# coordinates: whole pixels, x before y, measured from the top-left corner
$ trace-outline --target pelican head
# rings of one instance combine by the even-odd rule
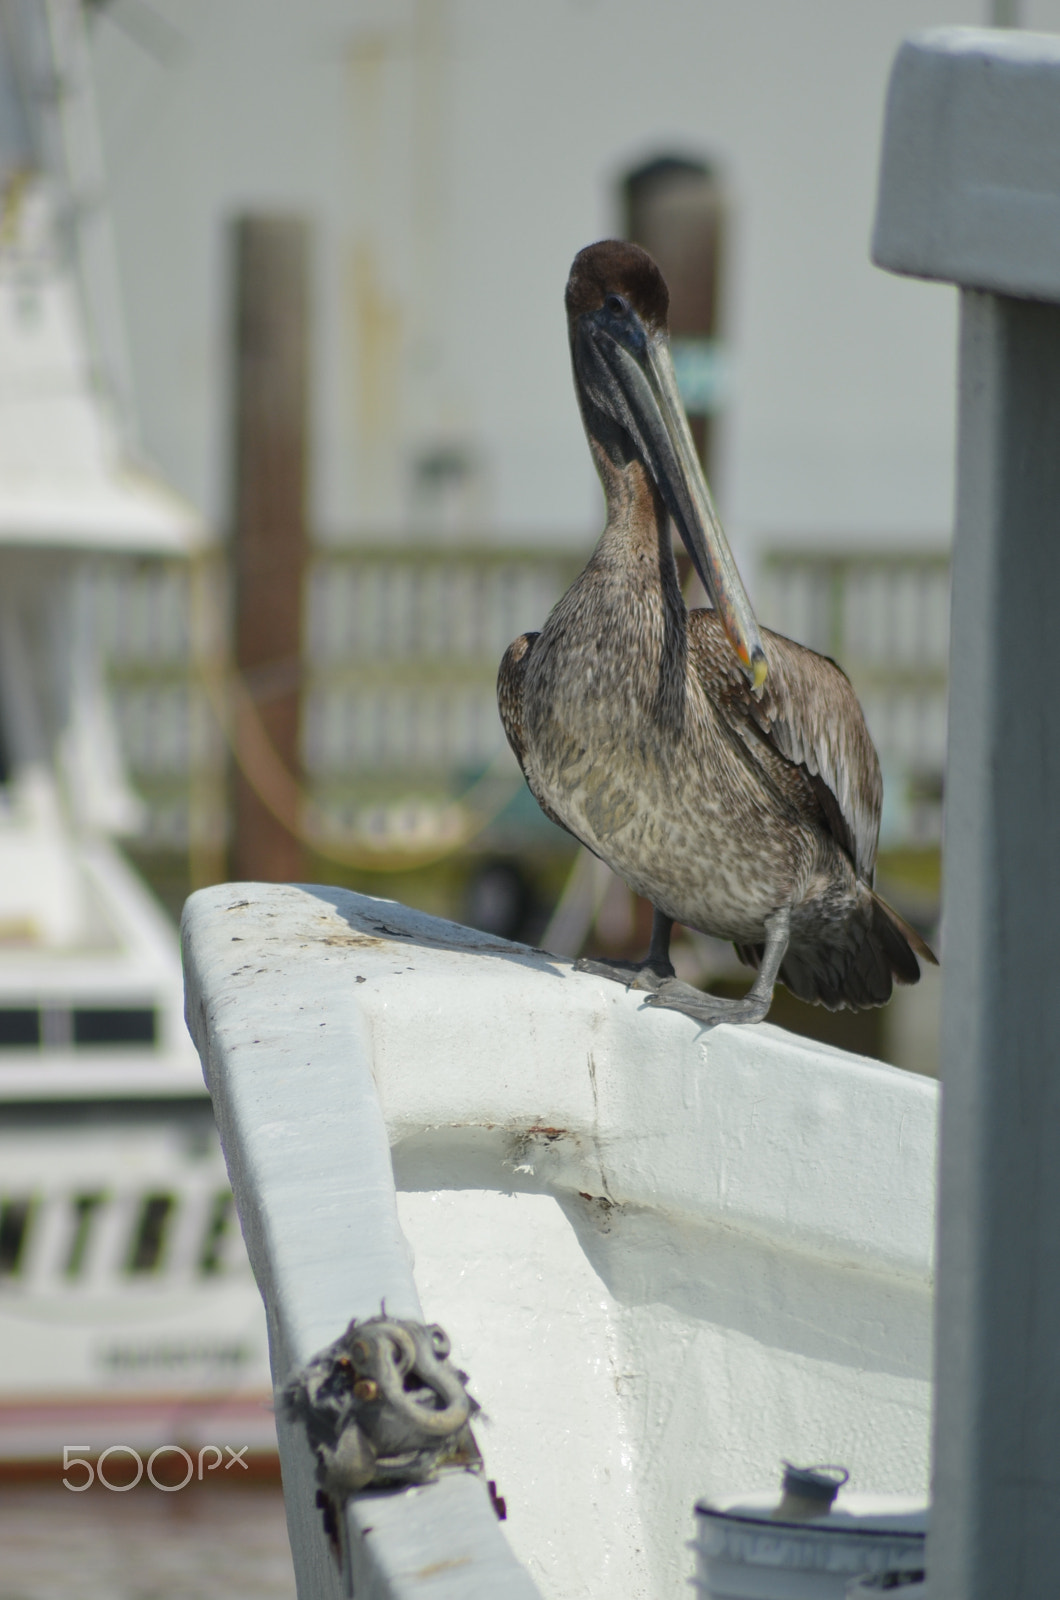
[[[583,249],[574,260],[567,286],[566,301],[575,382],[587,432],[618,466],[636,455],[656,485],[753,689],[759,689],[767,676],[767,664],[755,616],[709,492],[679,395],[669,346],[668,321],[669,294],[664,279],[650,256],[636,245],[621,241],[604,241]]]

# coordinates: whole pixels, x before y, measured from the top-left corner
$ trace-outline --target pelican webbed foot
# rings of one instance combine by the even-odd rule
[[[745,997],[735,998],[717,996],[698,990],[678,979],[662,981],[645,999],[645,1005],[657,1008],[676,1010],[699,1022],[705,1030],[722,1023],[735,1024],[755,1023],[765,1020],[772,1002],[772,988],[768,993],[755,995],[753,988]]]
[[[790,908],[784,907],[765,920],[766,941],[759,971],[750,990],[741,999],[710,995],[674,978],[634,986],[651,988],[644,1005],[678,1011],[698,1021],[706,1030],[724,1022],[735,1025],[762,1022],[768,1014],[778,973],[788,946],[790,930]]]

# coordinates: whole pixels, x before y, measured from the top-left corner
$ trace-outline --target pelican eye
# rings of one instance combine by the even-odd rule
[[[626,316],[630,310],[630,303],[620,295],[612,293],[606,296],[604,303],[606,310],[614,316]]]

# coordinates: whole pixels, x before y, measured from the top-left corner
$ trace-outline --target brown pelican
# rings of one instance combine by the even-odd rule
[[[538,804],[654,906],[649,958],[641,964],[578,963],[649,992],[646,1003],[677,1009],[705,1023],[762,1021],[778,977],[799,997],[833,1008],[873,1006],[889,1000],[893,982],[915,983],[932,951],[872,889],[883,791],[878,760],[850,682],[831,660],[758,626],[712,503],[677,391],[667,334],[668,290],[652,258],[633,244],[606,240],[579,252],[570,271],[566,302],[575,387],[592,454],[605,491],[608,524],[588,564],[537,632],[515,639],[499,667],[498,698],[505,731]],[[715,998],[677,980],[668,956],[674,922],[730,941],[758,976],[743,1000]],[[669,531],[672,517],[714,607],[688,612],[682,598]]]

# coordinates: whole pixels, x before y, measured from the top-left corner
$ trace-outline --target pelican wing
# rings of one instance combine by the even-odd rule
[[[762,629],[769,671],[760,698],[753,695],[712,611],[693,611],[689,617],[692,648],[714,704],[721,709],[732,732],[738,735],[753,755],[755,735],[763,736],[774,750],[806,775],[829,829],[850,858],[860,878],[872,885],[882,804],[882,782],[878,759],[854,690],[845,674],[832,660],[771,631]]]
[[[874,873],[882,804],[882,781],[878,759],[859,702],[847,677],[831,659],[765,629],[769,673],[761,702],[753,702],[755,719],[779,752],[807,772],[833,832],[852,858],[859,877],[871,885]]]
[[[518,636],[507,649],[500,664],[497,682],[498,709],[507,739],[526,777],[526,746],[523,732],[522,693],[527,658],[539,636],[536,632]]]
[[[542,811],[549,820],[576,838],[572,831],[535,790],[526,767],[526,743],[523,730],[523,687],[528,657],[540,635],[535,632],[518,636],[506,650],[499,669],[497,683],[498,710],[506,736],[530,789]]]

